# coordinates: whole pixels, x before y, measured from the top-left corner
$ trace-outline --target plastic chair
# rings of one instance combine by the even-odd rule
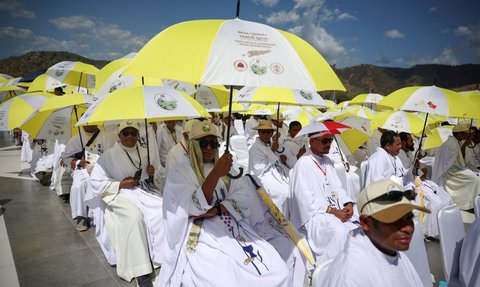
[[[412,240],[410,244],[410,248],[405,253],[410,260],[417,271],[420,278],[424,286],[428,286],[429,287],[433,286],[430,268],[429,266],[426,248],[422,231],[419,223],[415,222],[415,229]]]
[[[236,155],[238,164],[246,170],[248,169],[249,163],[249,154],[248,149],[247,138],[244,136],[239,135],[235,135],[230,138],[230,143],[231,151],[233,151]]]
[[[474,200],[474,208],[475,218],[479,218],[480,216],[480,195],[477,195]]]
[[[455,249],[459,247],[456,245],[460,244],[465,235],[465,230],[459,207],[455,204],[451,204],[443,207],[439,210],[437,216],[439,230],[440,244],[440,248],[442,257],[442,261],[446,282],[450,279],[451,270],[454,260]]]
[[[364,161],[362,161],[360,167],[360,188],[362,191],[365,187],[365,182],[366,174],[368,163],[368,161],[366,160]]]

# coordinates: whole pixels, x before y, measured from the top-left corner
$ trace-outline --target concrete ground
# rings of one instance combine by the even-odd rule
[[[77,231],[71,218],[70,206],[58,197],[55,192],[31,179],[28,164],[20,162],[20,147],[16,147],[7,132],[0,132],[0,259],[0,287],[29,286],[82,286],[86,287],[135,286],[134,280],[131,284],[120,279],[116,274],[116,269],[108,264],[94,236],[94,228],[82,233]],[[444,278],[438,241],[426,241],[428,258],[435,287]],[[472,213],[461,212],[466,226],[473,222],[474,217]],[[8,236],[5,236],[5,225]]]

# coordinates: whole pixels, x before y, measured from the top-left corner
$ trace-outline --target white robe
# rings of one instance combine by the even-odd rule
[[[465,161],[461,152],[461,145],[455,137],[451,136],[440,147],[436,154],[432,174],[432,180],[445,189],[451,196],[454,202],[463,210],[467,210],[473,208],[473,201],[476,195],[480,195],[480,177],[466,167]]]
[[[287,135],[283,140],[283,146],[285,149],[283,153],[287,158],[286,166],[290,169],[292,169],[297,161],[297,155],[302,147],[306,144],[305,140],[303,137],[299,138],[293,138],[289,135]]]
[[[362,230],[356,229],[349,234],[348,240],[344,251],[340,253],[337,257],[318,273],[314,281],[313,287],[328,286],[344,286],[353,287],[378,286],[401,287],[409,286],[414,287],[424,286],[416,270],[406,255],[402,252],[397,252],[397,256],[390,256],[383,253],[375,247]]]
[[[476,144],[473,148],[467,146],[465,150],[465,162],[468,168],[469,168],[476,173],[480,173],[480,168],[479,170],[480,164],[480,144]]]
[[[341,150],[336,141],[332,141],[328,157],[334,162],[337,174],[340,178],[345,178],[341,181],[342,183],[342,187],[350,198],[355,199],[360,192],[360,178],[356,171],[357,171],[357,166],[349,166],[349,170],[346,169],[347,158],[344,152]]]
[[[176,165],[180,163],[186,157],[188,157],[188,154],[187,145],[183,137],[180,142],[175,145],[169,152],[167,156],[166,164],[165,167],[167,177],[168,175],[168,170],[172,168]]]
[[[355,201],[348,197],[342,187],[332,162],[327,156],[320,157],[313,154],[309,149],[299,160],[292,171],[290,182],[289,195],[287,199],[287,207],[290,220],[294,227],[305,235],[313,252],[316,254],[316,260],[317,264],[329,258],[335,257],[338,253],[342,251],[347,238],[348,232],[356,227],[355,223],[351,223],[359,218],[353,217],[348,221],[344,223],[333,214],[326,213],[328,207],[339,209],[343,208],[345,203]],[[324,170],[325,174],[320,169]]]
[[[282,163],[281,163],[276,154],[272,151],[270,146],[266,146],[258,137],[249,150],[249,173],[259,177],[265,189],[279,210],[283,212],[285,201],[288,195],[289,183],[289,169]]]
[[[150,260],[155,264],[161,264],[163,260],[163,249],[162,198],[155,194],[146,191],[139,186],[132,189],[119,189],[120,182],[126,177],[133,176],[137,170],[134,166],[142,166],[142,180],[149,178],[146,172],[147,158],[146,150],[139,146],[128,148],[116,143],[113,147],[105,152],[98,160],[92,171],[90,179],[90,186],[92,194],[101,196],[106,205],[105,212],[105,222],[108,235],[114,248],[117,260],[117,274],[123,279],[129,281],[134,277],[151,273],[152,267]],[[141,161],[140,165],[136,147],[139,147]],[[128,157],[127,152],[133,162]]]
[[[375,129],[372,134],[371,138],[366,142],[367,154],[368,157],[372,156],[377,150],[379,148],[381,148],[381,143],[380,141],[382,134],[378,129]]]
[[[405,169],[401,161],[398,156],[393,156],[388,153],[384,149],[380,147],[368,160],[365,181],[365,186],[367,186],[371,183],[384,179],[393,179],[399,184],[408,188],[413,188],[413,174],[411,169]]]
[[[249,208],[243,204],[249,195],[232,189],[229,193],[221,179],[217,184],[212,202],[208,203],[205,198],[201,187],[188,159],[186,158],[181,163],[170,170],[167,178],[164,195],[164,204],[163,208],[166,244],[165,249],[165,258],[156,285],[160,287],[169,286],[175,287],[182,286],[289,286],[289,278],[288,267],[274,248],[257,234],[249,225],[248,218]],[[229,212],[221,216],[216,216],[204,220],[196,244],[190,244],[192,250],[187,250],[187,244],[194,221],[191,217],[201,215],[212,208],[217,199]],[[245,260],[251,257],[253,253],[257,255],[252,262],[245,264]],[[204,172],[208,174],[210,168],[205,168]]]
[[[165,168],[168,153],[183,137],[183,130],[181,126],[175,124],[175,138],[165,124],[158,126],[157,130],[156,137],[159,150],[160,162]]]
[[[32,150],[30,146],[30,144],[31,138],[29,134],[24,131],[22,131],[22,146],[21,150],[20,159],[23,163],[24,162],[30,163],[32,159]]]
[[[253,129],[258,125],[259,120],[255,119],[254,116],[251,116],[250,118],[246,120],[245,125],[245,135],[247,138],[247,142],[249,146],[251,146],[258,135],[258,131]]]

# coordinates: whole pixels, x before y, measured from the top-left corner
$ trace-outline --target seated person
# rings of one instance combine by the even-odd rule
[[[181,163],[169,170],[164,193],[164,218],[166,251],[157,286],[290,286],[288,267],[273,246],[259,236],[250,226],[242,203],[246,194],[228,188],[229,181],[226,177],[232,166],[232,155],[227,153],[218,158],[218,136],[212,123],[205,121],[193,125],[187,145],[189,158],[185,158]]]
[[[313,279],[313,286],[399,286],[424,286],[413,265],[403,251],[408,250],[413,236],[414,226],[412,209],[417,209],[424,212],[429,212],[429,210],[412,204],[406,197],[406,192],[402,186],[390,179],[385,179],[370,184],[359,194],[357,201],[360,214],[360,227],[350,232],[345,248],[340,254],[318,272]]]

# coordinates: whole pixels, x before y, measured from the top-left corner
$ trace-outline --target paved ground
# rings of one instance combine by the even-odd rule
[[[20,147],[13,146],[13,142],[5,132],[0,132],[0,204],[4,214],[0,218],[0,287],[16,287],[15,268],[18,275],[19,286],[92,286],[106,287],[113,286],[132,286],[136,284],[125,282],[117,277],[115,268],[108,264],[95,238],[93,229],[81,233],[76,230],[71,219],[71,213],[69,205],[64,203],[54,192],[32,180],[29,175],[29,165],[20,162]],[[428,241],[426,245],[433,279],[437,282],[444,279],[438,242]],[[464,220],[467,225],[473,221],[473,214],[463,213]],[[3,219],[8,233],[8,238],[3,234],[2,227]],[[10,246],[13,260],[9,260],[9,251]],[[4,280],[7,274],[11,281]]]

